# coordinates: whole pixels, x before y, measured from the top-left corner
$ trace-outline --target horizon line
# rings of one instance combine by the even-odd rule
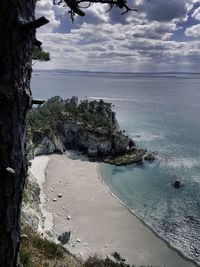
[[[196,72],[182,71],[170,71],[152,72],[136,72],[114,71],[97,71],[81,70],[63,69],[33,69],[33,72],[38,72],[40,71],[49,72],[47,71],[52,72],[52,71],[59,72],[74,72],[91,73],[95,73],[118,74],[199,74],[200,76],[200,72]]]

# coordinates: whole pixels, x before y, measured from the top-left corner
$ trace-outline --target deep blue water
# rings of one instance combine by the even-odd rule
[[[190,74],[122,74],[76,73],[37,72],[33,75],[32,84],[33,96],[46,99],[56,95],[66,98],[76,95],[82,100],[87,96],[89,100],[101,98],[108,102],[112,102],[121,128],[136,141],[138,147],[144,148],[156,154],[156,161],[152,163],[146,163],[141,167],[134,166],[120,167],[102,164],[101,175],[112,191],[118,197],[161,236],[187,256],[200,262],[200,147],[199,143],[200,135],[200,75]],[[176,180],[180,180],[183,186],[176,190],[171,184]]]

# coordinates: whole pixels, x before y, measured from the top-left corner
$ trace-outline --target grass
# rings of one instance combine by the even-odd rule
[[[31,227],[23,222],[22,225],[22,236],[19,255],[20,261],[23,267],[27,267],[58,266],[69,266],[67,267],[75,266],[79,266],[80,261],[62,246],[43,238],[33,231]],[[73,266],[72,263],[76,263]]]

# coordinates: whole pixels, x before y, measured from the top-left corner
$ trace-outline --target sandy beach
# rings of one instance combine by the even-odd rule
[[[53,221],[54,235],[57,236],[64,232],[71,231],[70,241],[66,246],[72,253],[85,258],[96,253],[100,256],[105,257],[116,251],[129,263],[137,266],[142,265],[150,265],[170,267],[190,267],[196,265],[180,256],[178,252],[167,245],[168,244],[159,238],[135,216],[115,198],[111,194],[99,178],[98,173],[99,163],[90,162],[83,156],[77,155],[75,152],[69,151],[64,155],[53,155],[49,156],[50,160],[47,162],[46,175],[46,179],[43,184],[44,198],[43,208],[53,215]],[[33,167],[33,174],[35,169],[39,167],[38,163]]]

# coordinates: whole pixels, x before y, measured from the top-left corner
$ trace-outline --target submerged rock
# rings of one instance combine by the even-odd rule
[[[180,181],[176,180],[172,185],[176,188],[180,188],[181,186],[181,185]]]
[[[155,158],[152,154],[148,154],[148,155],[144,157],[144,160],[151,161],[151,162],[155,160]]]

